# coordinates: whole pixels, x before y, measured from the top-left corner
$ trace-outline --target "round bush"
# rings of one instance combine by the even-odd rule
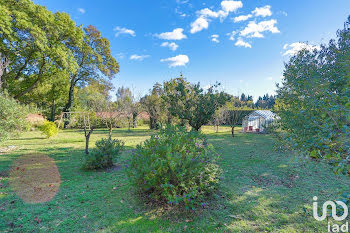
[[[55,123],[53,122],[52,122],[45,120],[41,126],[39,128],[42,133],[42,134],[46,135],[47,138],[49,138],[57,135],[58,133],[58,129]]]
[[[92,150],[93,151],[86,155],[85,159],[85,163],[83,164],[83,168],[88,170],[95,169],[99,169],[108,168],[113,166],[113,158],[114,158],[120,154],[124,148],[124,142],[120,140],[114,139],[102,139],[98,141],[96,141],[95,146],[96,144],[96,148]]]
[[[148,195],[151,199],[174,205],[183,204],[184,206],[193,208],[197,205],[204,202],[207,195],[212,193],[216,187],[219,181],[220,170],[216,162],[218,156],[211,145],[207,144],[203,135],[198,132],[194,131],[187,132],[184,127],[176,126],[166,126],[166,128],[160,130],[158,134],[145,141],[143,145],[138,145],[135,152],[133,153],[130,167],[128,174],[134,185],[143,193]]]

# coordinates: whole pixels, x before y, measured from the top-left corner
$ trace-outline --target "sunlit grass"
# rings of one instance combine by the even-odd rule
[[[348,177],[334,175],[331,167],[325,164],[301,159],[289,153],[278,153],[273,150],[275,139],[268,135],[260,134],[243,134],[240,127],[235,127],[235,137],[231,138],[231,128],[221,126],[217,134],[212,126],[204,126],[202,130],[221,155],[220,165],[223,171],[220,189],[208,202],[208,207],[191,212],[182,212],[178,210],[170,210],[154,206],[146,206],[136,194],[127,177],[125,166],[132,155],[127,151],[132,149],[155,133],[144,126],[137,129],[115,129],[112,137],[125,141],[126,151],[114,162],[120,165],[119,169],[105,171],[89,172],[80,169],[84,156],[85,137],[82,130],[62,130],[57,137],[48,140],[38,132],[34,131],[25,133],[18,137],[0,144],[0,148],[15,145],[16,149],[6,154],[0,154],[0,232],[8,231],[23,232],[85,232],[184,232],[259,232],[322,232],[327,231],[326,222],[318,222],[313,219],[311,210],[312,198],[315,194],[321,200],[333,200],[350,186],[350,181]],[[9,184],[8,172],[13,162],[23,154],[40,153],[48,155],[55,160],[61,176],[61,184],[57,194],[50,202],[35,204],[24,203],[14,192]],[[108,130],[98,129],[92,133],[90,147],[93,148],[96,140],[108,136]]]

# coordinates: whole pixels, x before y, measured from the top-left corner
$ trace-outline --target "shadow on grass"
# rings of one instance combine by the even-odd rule
[[[328,166],[311,162],[305,163],[294,159],[291,155],[274,152],[272,147],[274,142],[272,137],[265,135],[236,133],[235,138],[231,137],[230,132],[208,133],[208,142],[212,143],[222,158],[219,163],[223,171],[221,183],[218,192],[214,193],[206,208],[193,211],[184,211],[180,209],[149,205],[136,194],[127,177],[124,165],[130,158],[130,152],[135,146],[127,146],[126,151],[116,160],[122,167],[112,171],[84,171],[80,169],[84,158],[84,143],[79,140],[79,144],[70,144],[69,137],[74,139],[79,132],[84,140],[83,132],[64,130],[60,138],[55,141],[56,145],[48,146],[54,142],[42,144],[47,147],[24,148],[11,155],[11,159],[24,153],[34,151],[46,154],[55,159],[62,176],[62,184],[58,193],[53,202],[48,204],[51,210],[46,205],[41,209],[37,206],[29,207],[20,203],[8,206],[4,218],[9,222],[24,212],[31,217],[25,227],[17,231],[35,231],[38,225],[33,220],[39,213],[43,215],[51,214],[40,226],[46,229],[57,229],[57,222],[63,223],[59,226],[62,231],[85,231],[89,232],[105,230],[115,232],[256,232],[275,232],[279,231],[292,232],[325,232],[325,223],[319,223],[311,217],[312,196],[317,195],[322,200],[334,200],[341,187],[350,187],[349,179],[334,176]],[[156,132],[143,129],[129,131],[125,129],[115,129],[112,137],[146,137]],[[107,136],[108,131],[103,129],[97,129],[94,134]],[[3,200],[10,202],[14,197],[9,193]],[[67,144],[60,144],[61,140],[67,140]],[[19,220],[15,220],[14,225],[19,224]],[[0,167],[6,167],[3,163]]]

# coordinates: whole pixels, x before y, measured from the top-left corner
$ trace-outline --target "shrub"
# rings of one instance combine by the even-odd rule
[[[187,132],[184,127],[168,125],[164,128],[156,135],[145,141],[143,145],[138,145],[136,150],[133,154],[128,174],[133,183],[143,194],[147,194],[153,200],[164,202],[174,205],[181,204],[189,208],[193,208],[200,203],[204,201],[206,196],[214,191],[219,181],[220,170],[216,162],[218,156],[214,151],[212,145],[207,144],[203,135],[198,132],[194,131]]]
[[[40,127],[39,125],[39,129],[42,133],[43,134],[48,138],[50,138],[57,135],[58,133],[58,129],[55,123],[53,122],[51,122],[47,120],[46,119]]]
[[[137,126],[143,126],[144,124],[144,120],[142,119],[137,119]]]
[[[96,148],[86,155],[85,162],[83,166],[83,168],[90,170],[93,169],[99,169],[108,168],[113,166],[113,158],[114,158],[120,154],[124,148],[124,142],[120,140],[113,139],[101,139],[101,140],[95,142]]]
[[[0,93],[0,142],[9,138],[15,135],[19,132],[28,129],[29,125],[27,121],[26,120],[27,113],[27,109],[22,106],[18,103],[12,98],[10,97],[5,93]]]

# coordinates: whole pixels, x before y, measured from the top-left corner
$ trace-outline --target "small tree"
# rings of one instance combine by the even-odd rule
[[[139,114],[141,106],[140,102],[136,102],[133,104],[132,111],[132,127],[135,128],[137,127],[137,118]]]
[[[93,112],[86,112],[88,113],[83,113],[83,120],[84,128],[85,142],[86,140],[85,147],[85,154],[89,154],[89,143],[90,137],[94,130],[96,126],[96,114]]]
[[[163,97],[164,101],[169,105],[168,110],[172,115],[177,117],[183,120],[187,120],[193,129],[197,131],[201,128],[201,126],[208,123],[212,118],[216,110],[220,107],[229,99],[228,95],[222,92],[215,91],[220,84],[213,85],[205,92],[200,86],[200,84],[192,84],[186,81],[181,74],[180,78],[172,79],[169,81],[164,83],[164,91],[165,93]]]
[[[159,123],[163,121],[167,114],[166,106],[164,100],[163,102],[162,96],[164,95],[164,91],[161,85],[162,84],[156,83],[150,91],[150,94],[145,96],[141,98],[140,102],[147,113],[149,114],[150,118],[150,129],[158,129]]]
[[[123,108],[117,102],[115,103],[108,101],[103,106],[102,105],[98,114],[98,119],[101,119],[108,129],[109,135],[109,139],[113,138],[112,137],[113,129],[121,118],[123,113]]]
[[[233,98],[232,101],[226,103],[222,109],[225,123],[231,127],[231,134],[233,138],[235,136],[234,131],[235,127],[240,121],[244,115],[245,110],[249,110],[250,109],[245,109],[242,107],[235,107],[237,106],[236,101],[238,100],[239,102],[238,98]]]
[[[225,123],[225,113],[223,108],[219,108],[221,109],[216,110],[213,116],[212,123],[214,127],[214,131],[215,129],[217,134],[219,130],[219,126],[224,123]]]
[[[231,134],[233,138],[234,136],[234,129],[242,115],[243,112],[242,109],[237,108],[235,109],[229,109],[225,110],[224,115],[225,121],[231,128]]]

